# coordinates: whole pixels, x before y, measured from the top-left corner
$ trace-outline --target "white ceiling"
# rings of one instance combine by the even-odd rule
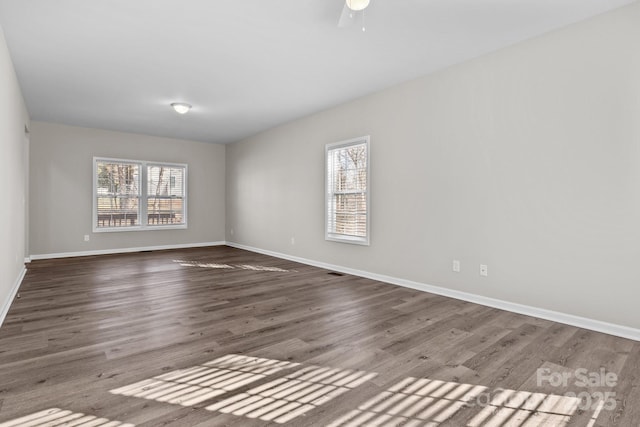
[[[501,48],[635,1],[631,0],[373,0],[365,13],[366,32],[358,24],[345,28],[336,27],[345,0],[0,0],[0,20],[32,119],[46,121],[209,142],[229,143],[294,119]],[[182,117],[171,110],[169,103],[180,100],[194,105],[190,113]]]

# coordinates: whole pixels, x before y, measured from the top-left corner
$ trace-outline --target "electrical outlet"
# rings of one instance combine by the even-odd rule
[[[291,240],[291,245],[295,245],[295,237],[291,237],[290,242]]]
[[[234,230],[232,227],[230,230],[230,235],[234,235]]]
[[[90,235],[84,235],[84,240],[85,242],[89,242],[90,240]]]
[[[488,275],[488,266],[484,264],[480,264],[480,276],[487,277]]]
[[[453,272],[455,272],[459,273],[461,270],[461,264],[459,260],[453,260],[452,267]]]

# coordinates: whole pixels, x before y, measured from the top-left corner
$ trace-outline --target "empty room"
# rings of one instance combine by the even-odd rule
[[[254,0],[234,1],[188,0],[0,0],[0,165],[2,189],[0,216],[0,427],[312,426],[639,427],[640,423],[640,3],[636,0]]]

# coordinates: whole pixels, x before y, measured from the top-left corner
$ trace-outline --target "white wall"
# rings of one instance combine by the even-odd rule
[[[0,215],[0,324],[9,306],[13,294],[24,271],[24,261],[26,250],[26,160],[28,156],[28,140],[24,133],[25,125],[29,126],[29,118],[2,30],[0,27],[0,181],[2,185]]]
[[[640,3],[599,17],[271,130],[227,147],[227,240],[257,248],[612,323],[640,329],[640,267],[640,54]],[[323,145],[363,135],[371,135],[371,247],[324,242]],[[489,278],[478,277],[479,263],[489,264]],[[462,260],[462,273],[451,272],[452,259]]]
[[[105,251],[132,248],[166,246],[224,241],[225,207],[225,145],[212,144],[93,129],[74,127],[33,121],[31,128],[30,184],[30,247],[32,256],[95,251]],[[93,156],[180,163],[188,163],[188,229],[92,233],[92,172]],[[90,235],[90,241],[86,242],[82,239],[86,234]]]

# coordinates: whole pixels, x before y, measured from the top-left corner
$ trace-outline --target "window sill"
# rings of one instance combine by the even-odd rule
[[[188,229],[187,224],[179,224],[179,225],[143,226],[118,227],[114,227],[108,228],[107,227],[101,228],[93,228],[93,232],[96,233],[124,232],[143,231],[173,230],[178,229]]]
[[[328,234],[325,236],[325,240],[329,241],[359,245],[366,246],[370,246],[369,237],[358,237],[345,235],[335,234]]]

